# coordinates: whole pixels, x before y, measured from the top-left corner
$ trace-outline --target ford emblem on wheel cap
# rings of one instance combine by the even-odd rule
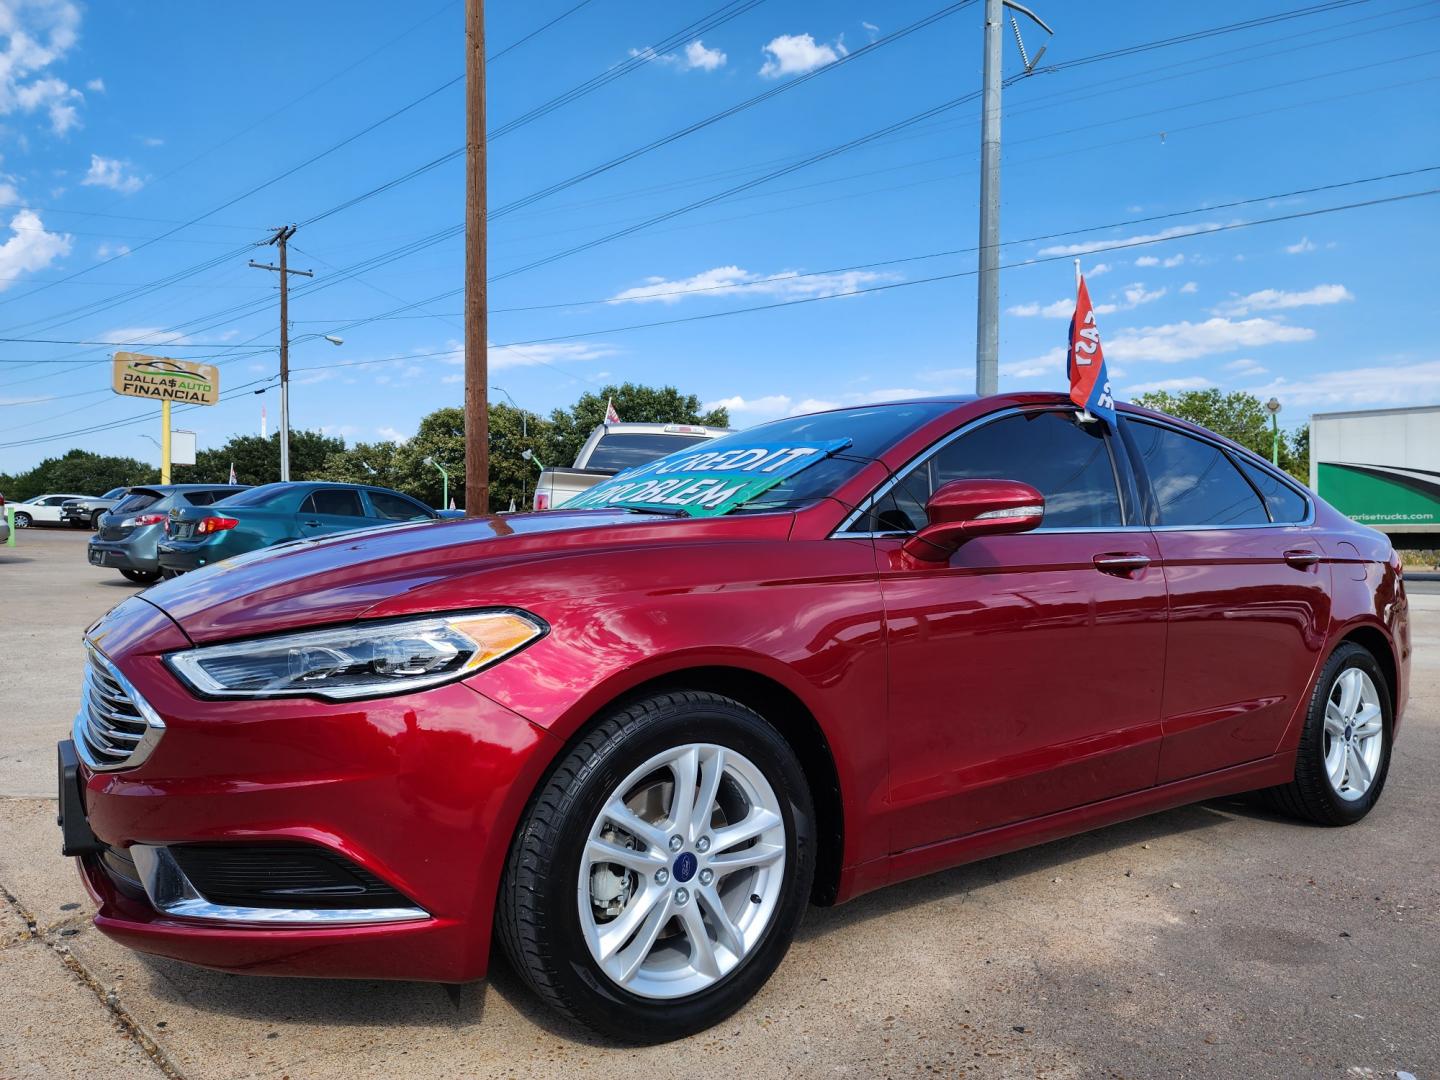
[[[678,856],[673,865],[673,874],[676,881],[681,882],[688,882],[697,870],[697,858],[692,852],[685,852]]]

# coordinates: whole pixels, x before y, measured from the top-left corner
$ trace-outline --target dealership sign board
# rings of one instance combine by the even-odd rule
[[[756,442],[731,445],[722,450],[698,451],[691,447],[627,471],[568,500],[563,509],[587,509],[607,507],[678,511],[694,517],[718,516],[757,497],[789,477],[850,445],[849,438],[801,444]]]
[[[214,405],[219,400],[218,370],[212,365],[125,352],[115,352],[112,387],[116,393],[159,401],[173,401],[187,404]]]

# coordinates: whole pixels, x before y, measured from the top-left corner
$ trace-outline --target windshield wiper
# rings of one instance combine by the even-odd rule
[[[631,513],[672,517],[688,517],[687,512],[682,509],[673,509],[655,507],[621,506],[619,508]]]

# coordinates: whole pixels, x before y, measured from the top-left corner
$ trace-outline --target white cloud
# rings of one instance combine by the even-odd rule
[[[1167,291],[1164,287],[1154,290],[1147,290],[1141,282],[1124,287],[1123,292],[1125,299],[1124,309],[1130,309],[1163,297]]]
[[[1062,298],[1047,304],[1036,302],[1012,306],[1006,309],[1007,313],[1021,317],[1040,317],[1052,319],[1070,319],[1074,313],[1076,301],[1072,298]],[[1094,304],[1096,315],[1108,315],[1120,310],[1128,310],[1163,297],[1166,293],[1166,288],[1150,291],[1138,283],[1124,287],[1123,292],[1125,299],[1124,304],[1110,303]]]
[[[98,93],[104,93],[106,89],[104,82],[102,78],[97,77],[88,81],[85,85],[87,90]]]
[[[1086,243],[1054,246],[1043,248],[1039,251],[1040,256],[1076,255],[1151,242],[1156,242],[1170,238],[1215,230],[1224,227],[1218,223],[1200,223],[1193,225],[1172,227],[1153,234],[1140,234],[1128,237],[1093,241]]]
[[[726,54],[718,48],[706,48],[702,40],[698,39],[685,46],[681,53],[658,54],[653,47],[648,46],[639,49],[633,48],[629,49],[630,56],[673,66],[681,70],[694,70],[713,71],[725,65],[727,58]]]
[[[999,365],[999,374],[1005,377],[1018,379],[1051,378],[1058,382],[1064,379],[1068,349],[1062,346],[1055,346],[1042,355],[1023,360],[1004,362]]]
[[[125,343],[144,343],[154,345],[184,343],[189,340],[185,334],[155,327],[132,326],[119,328],[102,333],[97,340],[118,344]]]
[[[1280,398],[1287,408],[1294,406],[1414,404],[1418,402],[1440,400],[1440,360],[1390,366],[1357,367],[1320,373],[1292,381],[1278,377],[1267,385],[1250,390],[1262,398],[1273,395]]]
[[[1269,370],[1250,358],[1241,358],[1224,365],[1224,370],[1236,373],[1241,376],[1247,376],[1265,374]]]
[[[713,71],[724,65],[727,59],[726,54],[718,48],[706,48],[701,40],[697,39],[686,46],[684,52],[685,65],[690,69]]]
[[[79,124],[77,104],[83,100],[83,94],[58,77],[41,75],[43,71],[60,60],[76,43],[81,12],[72,0],[3,0],[0,4],[0,87],[0,115],[43,112],[47,114],[52,132],[62,136]]]
[[[837,40],[834,44],[817,43],[811,34],[780,35],[761,48],[762,52],[770,55],[758,72],[762,77],[777,78],[787,75],[800,75],[834,62],[847,53],[842,41]]]
[[[1156,391],[1175,392],[1200,389],[1213,385],[1212,381],[1200,376],[1193,376],[1151,381],[1127,385],[1123,388],[1126,395],[1132,396]]]
[[[1289,254],[1303,254],[1312,252],[1316,250],[1317,246],[1306,237],[1302,237],[1299,241],[1284,248],[1285,252]]]
[[[615,349],[587,343],[572,343],[549,343],[530,345],[498,346],[491,343],[488,352],[488,363],[491,370],[592,360],[614,355]]]
[[[1290,325],[1259,317],[1241,321],[1218,317],[1198,323],[1183,322],[1123,331],[1103,344],[1107,358],[1170,363],[1247,348],[1312,340],[1315,336],[1315,330]]]
[[[153,148],[163,146],[165,142],[163,138],[152,136],[142,136],[139,141],[145,146]]]
[[[894,276],[867,271],[850,271],[805,275],[790,271],[764,276],[732,265],[703,271],[688,278],[671,280],[656,276],[647,278],[645,284],[622,291],[610,299],[610,303],[676,303],[691,295],[728,297],[744,293],[759,294],[793,298],[846,295],[877,281],[892,280]]]
[[[1107,273],[1113,269],[1113,264],[1105,263],[1097,263],[1091,267],[1085,268],[1084,272],[1087,280],[1101,275]]]
[[[96,247],[95,258],[103,260],[121,257],[129,254],[131,250],[128,245],[121,243],[112,244],[107,242],[103,242]]]
[[[871,42],[873,42],[880,31],[880,27],[868,21],[862,21],[861,26],[866,32]]]
[[[1310,306],[1324,306],[1354,300],[1354,296],[1345,286],[1337,284],[1325,284],[1303,291],[1290,291],[1271,289],[1262,290],[1227,301],[1216,309],[1219,313],[1229,315],[1245,315],[1252,311],[1279,310]]]
[[[39,395],[41,396],[10,398],[0,398],[0,406],[17,406],[40,403],[52,400],[55,395]]]
[[[1182,285],[1178,291],[1183,294],[1195,294],[1198,290],[1198,286],[1196,282],[1192,281],[1189,281]]]
[[[1159,258],[1152,256],[1142,256],[1133,261],[1135,266],[1143,268],[1151,268],[1159,266],[1160,262]]]
[[[795,415],[866,404],[926,397],[949,392],[907,387],[889,387],[867,391],[844,393],[834,400],[811,397],[797,399],[781,392],[754,397],[735,395],[704,403],[702,409],[707,410],[723,407],[735,417],[741,417],[744,423],[756,423],[769,418]]]
[[[39,215],[32,210],[22,209],[11,218],[10,227],[13,233],[0,247],[0,292],[12,286],[20,275],[44,269],[70,253],[73,241],[71,236],[47,231]]]
[[[95,154],[91,154],[89,170],[81,181],[81,186],[97,186],[111,189],[124,194],[132,194],[144,186],[144,181],[130,171],[130,163],[116,159],[108,158]]]
[[[732,414],[741,414],[759,416],[782,416],[791,414],[794,410],[795,400],[786,394],[772,394],[754,398],[747,398],[737,395],[704,403],[702,407],[706,412],[719,408],[724,408]]]
[[[403,443],[408,441],[409,437],[395,428],[390,426],[383,426],[376,429],[376,434],[383,440],[398,443]]]
[[[1163,259],[1153,256],[1141,256],[1134,261],[1134,266],[1151,268],[1156,267],[1173,268],[1183,264],[1186,258],[1184,254],[1178,254]]]

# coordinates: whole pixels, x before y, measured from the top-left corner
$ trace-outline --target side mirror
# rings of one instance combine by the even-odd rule
[[[1030,485],[1015,481],[995,479],[953,480],[938,488],[925,505],[929,524],[907,540],[901,549],[912,558],[927,563],[944,563],[965,540],[978,536],[1026,532],[1040,524],[1044,511],[1044,496]]]

